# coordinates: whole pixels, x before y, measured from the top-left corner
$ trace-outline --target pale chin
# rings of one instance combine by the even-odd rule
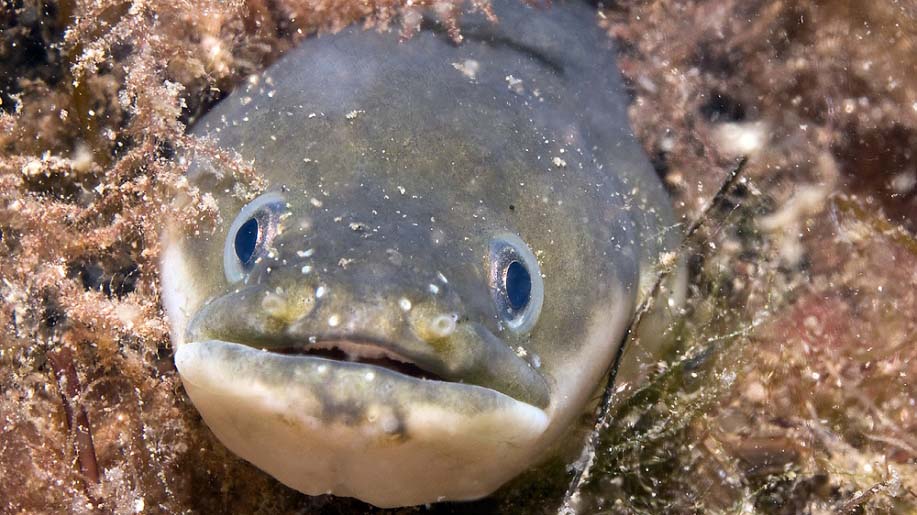
[[[330,494],[354,497],[380,507],[399,507],[450,500],[472,500],[486,496],[534,463],[544,449],[543,438],[551,420],[544,410],[480,386],[416,379],[375,367],[313,358],[279,355],[228,342],[208,341],[184,344],[177,349],[174,359],[188,394],[213,432],[228,448],[292,488],[310,495]]]

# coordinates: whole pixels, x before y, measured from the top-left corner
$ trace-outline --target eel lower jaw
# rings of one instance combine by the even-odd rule
[[[372,364],[305,355],[287,355],[220,340],[187,342],[177,348],[174,360],[188,394],[212,431],[228,448],[291,487],[312,496],[327,493],[358,498],[384,508],[449,500],[471,500],[487,495],[538,459],[544,446],[543,438],[551,422],[550,412],[489,388],[469,384],[421,379]]]

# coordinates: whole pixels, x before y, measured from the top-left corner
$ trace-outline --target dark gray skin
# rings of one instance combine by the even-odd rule
[[[232,194],[232,178],[205,162],[197,162],[188,179],[216,197],[223,222],[213,234],[168,231],[163,262],[164,299],[173,325],[177,365],[193,401],[216,434],[233,450],[300,491],[355,496],[383,507],[481,497],[543,457],[588,403],[611,365],[631,316],[652,282],[660,256],[678,242],[669,201],[627,123],[626,99],[614,61],[612,43],[596,25],[594,10],[582,4],[559,4],[546,12],[509,2],[496,4],[499,25],[471,15],[461,23],[464,41],[458,46],[432,24],[404,43],[393,33],[380,34],[353,29],[307,41],[209,112],[194,129],[253,162],[277,200],[260,220],[261,240],[252,266],[229,278],[224,259],[237,259],[230,228],[247,203]],[[529,272],[543,275],[543,304],[530,327],[514,328],[500,299],[504,269],[493,256],[502,240],[531,249],[538,261]],[[542,295],[535,277],[531,297]]]

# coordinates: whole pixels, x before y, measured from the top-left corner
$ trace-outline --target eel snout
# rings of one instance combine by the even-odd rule
[[[484,325],[464,319],[455,310],[447,310],[433,303],[419,303],[406,310],[400,300],[386,302],[383,298],[359,302],[340,285],[322,286],[327,290],[336,289],[337,300],[328,291],[303,303],[301,292],[280,293],[269,286],[253,286],[215,298],[198,311],[192,319],[185,336],[185,342],[223,341],[304,360],[324,360],[330,366],[348,363],[359,363],[403,375],[416,380],[432,380],[447,383],[462,383],[491,389],[540,408],[546,408],[550,400],[548,381],[539,371]],[[307,306],[303,309],[276,306],[280,302]],[[294,315],[282,318],[276,316],[278,311]],[[271,310],[265,309],[265,299],[271,299]]]

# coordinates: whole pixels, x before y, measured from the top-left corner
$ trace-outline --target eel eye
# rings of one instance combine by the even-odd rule
[[[504,284],[509,302],[510,306],[513,310],[520,310],[525,308],[531,299],[531,288],[532,286],[530,274],[523,264],[517,261],[513,261],[507,267],[505,273]]]
[[[236,234],[234,241],[234,247],[236,255],[243,266],[244,267],[250,265],[256,249],[259,237],[259,224],[257,218],[250,218],[243,223]]]
[[[239,281],[249,273],[258,259],[264,255],[271,241],[278,231],[280,216],[286,209],[283,197],[278,192],[269,192],[258,197],[242,208],[230,227],[224,249],[224,273],[229,282]]]
[[[499,316],[510,329],[520,333],[530,330],[537,320],[543,303],[544,289],[538,263],[533,253],[521,239],[511,234],[502,234],[491,242],[490,249],[488,281]]]

